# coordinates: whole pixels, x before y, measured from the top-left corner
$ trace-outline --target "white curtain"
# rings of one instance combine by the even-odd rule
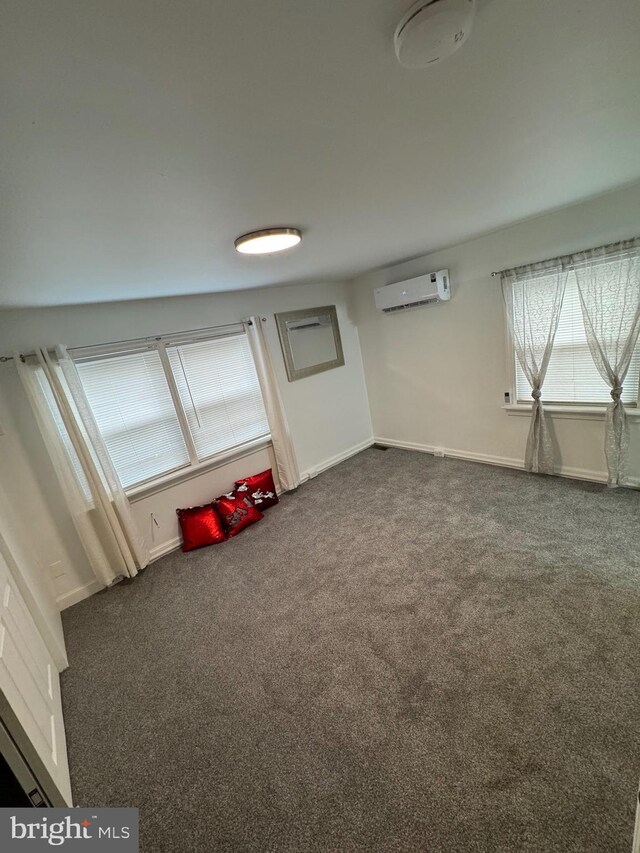
[[[260,385],[271,434],[279,482],[285,492],[297,487],[300,482],[300,475],[293,445],[276,377],[262,326],[263,320],[257,317],[252,317],[243,323],[250,344]]]
[[[550,431],[541,401],[543,385],[559,321],[567,277],[567,273],[559,262],[544,262],[504,271],[502,275],[502,288],[507,310],[507,315],[515,350],[522,369],[532,389],[531,394],[533,401],[531,422],[525,453],[525,469],[532,472],[549,474],[554,472],[553,448]]]
[[[120,577],[132,577],[149,563],[148,551],[134,521],[129,504],[103,442],[88,404],[75,365],[63,347],[57,347],[54,358],[44,349],[37,350],[34,359],[24,363],[17,354],[15,362],[57,475],[61,490],[96,578],[106,587]]]
[[[576,254],[572,259],[578,286],[585,330],[591,354],[598,371],[610,388],[611,402],[607,408],[605,430],[605,451],[608,470],[608,482],[610,486],[622,485],[626,478],[625,463],[629,440],[629,429],[624,405],[621,399],[623,385],[640,332],[640,238]]]

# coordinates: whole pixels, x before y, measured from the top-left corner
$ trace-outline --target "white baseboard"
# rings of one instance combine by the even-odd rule
[[[301,473],[300,485],[304,483],[321,473],[370,447],[376,442],[372,435],[371,437],[324,461],[315,467],[307,469]]]
[[[443,448],[445,457],[454,458],[516,469],[524,471],[524,460],[448,448]],[[556,472],[558,476],[594,482],[607,483],[607,471],[597,471],[564,466],[560,466]],[[375,443],[387,446],[427,453],[434,455],[435,446],[403,441],[381,437],[375,437]],[[636,483],[632,480],[629,485],[636,488]]]
[[[178,536],[158,545],[154,548],[150,550],[150,564],[169,553],[181,547],[182,542],[181,538]]]
[[[58,596],[56,600],[60,611],[61,611],[89,597],[105,587],[97,579],[85,584],[77,587],[68,592]]]

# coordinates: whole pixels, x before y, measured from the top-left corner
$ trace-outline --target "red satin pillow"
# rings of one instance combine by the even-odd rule
[[[279,501],[274,482],[271,468],[260,473],[244,479],[236,481],[236,492],[248,494],[256,507],[263,511],[278,503]]]
[[[195,549],[209,545],[224,542],[227,536],[222,519],[213,504],[176,510],[181,530],[183,542],[182,550],[186,552]]]
[[[216,507],[224,523],[228,537],[233,537],[247,527],[263,518],[262,512],[255,507],[249,498],[245,494],[234,491],[220,497],[215,501]]]

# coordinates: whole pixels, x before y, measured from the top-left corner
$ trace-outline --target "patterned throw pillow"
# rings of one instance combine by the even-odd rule
[[[235,490],[216,499],[215,505],[223,520],[228,537],[233,537],[247,527],[263,518],[262,512],[256,508],[246,493]]]
[[[268,469],[260,473],[244,479],[236,481],[236,492],[241,493],[248,494],[256,507],[261,511],[268,509],[279,502],[274,483],[272,469]]]
[[[195,549],[209,545],[224,542],[227,538],[223,522],[214,505],[208,503],[207,505],[180,509],[176,510],[182,535],[183,543],[182,550],[186,552]]]

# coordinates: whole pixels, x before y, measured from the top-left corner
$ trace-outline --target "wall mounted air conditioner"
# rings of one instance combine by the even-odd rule
[[[375,302],[378,309],[386,313],[432,304],[450,300],[450,284],[448,268],[385,286],[375,290]]]

